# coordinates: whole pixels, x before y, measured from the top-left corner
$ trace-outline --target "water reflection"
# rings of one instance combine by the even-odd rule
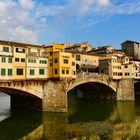
[[[26,134],[27,136],[30,132],[35,131],[36,131],[36,127],[37,129],[42,123],[42,113],[40,112],[25,110],[11,110],[11,116],[8,118],[0,122],[0,139],[3,140],[15,140],[25,136]]]
[[[52,113],[44,112],[43,115],[43,119],[44,133],[43,138],[46,140],[67,140],[67,118],[65,113]]]
[[[117,102],[117,109],[118,115],[121,121],[128,122],[133,121],[135,117],[135,102],[124,102],[120,101],[122,102]]]
[[[114,140],[119,139],[140,139],[140,111],[136,111],[140,108],[140,103],[135,104],[134,102],[118,102],[108,101],[80,100],[72,96],[69,99],[69,114],[63,113],[52,113],[29,110],[11,110],[11,116],[4,120],[0,122],[0,140],[58,140],[70,140],[77,137],[79,140],[83,139],[87,140],[92,139]]]

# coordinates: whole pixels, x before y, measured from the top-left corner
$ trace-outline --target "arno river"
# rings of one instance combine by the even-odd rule
[[[85,100],[76,98],[74,95],[70,95],[68,101],[69,110],[68,113],[53,113],[43,112],[31,110],[10,110],[9,97],[4,96],[0,97],[0,140],[72,140],[70,139],[77,140],[122,140],[120,139],[127,140],[140,140],[140,98],[137,98],[136,102],[127,102],[105,101]]]

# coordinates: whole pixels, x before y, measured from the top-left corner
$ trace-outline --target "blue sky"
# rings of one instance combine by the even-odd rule
[[[43,44],[60,43],[69,42],[76,43],[83,42],[87,41],[93,44],[93,48],[94,47],[105,45],[113,45],[117,48],[120,48],[120,43],[128,39],[133,40],[140,42],[140,30],[139,26],[140,20],[140,0],[79,0],[0,0],[0,40],[7,40],[23,42],[37,44]]]

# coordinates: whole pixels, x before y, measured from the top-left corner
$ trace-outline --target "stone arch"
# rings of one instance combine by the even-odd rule
[[[12,87],[0,87],[0,92],[3,92],[11,96],[14,95],[24,96],[31,97],[35,98],[42,99],[42,98],[38,96],[23,90],[14,88]]]
[[[102,81],[91,80],[89,81],[81,81],[74,84],[68,88],[67,93],[71,90],[80,85],[82,85],[88,83],[99,83],[104,85],[110,88],[115,92],[117,91],[115,87],[110,84],[108,84]]]
[[[11,108],[21,108],[19,107],[25,108],[29,108],[42,109],[42,99],[40,97],[26,91],[19,89],[18,89],[11,87],[0,87],[0,92],[3,92],[9,95],[10,95],[11,99]]]

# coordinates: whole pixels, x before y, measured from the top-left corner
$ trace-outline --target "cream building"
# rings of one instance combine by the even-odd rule
[[[140,61],[132,61],[133,65],[133,75],[134,79],[140,79]]]
[[[21,43],[4,41],[0,41],[0,75],[1,73],[0,79],[3,80],[7,80],[5,79],[12,80],[18,80],[35,79],[47,79],[49,74],[48,69],[48,59],[47,54],[43,46],[34,45]]]
[[[47,79],[49,77],[48,64],[49,63],[48,60],[48,56],[47,51],[46,53],[44,47],[38,46],[26,46],[28,47],[27,50],[27,71],[26,69],[27,73],[26,71],[27,75],[27,79]]]
[[[73,54],[73,58],[75,59],[76,70],[77,72],[82,70],[85,71],[91,71],[91,72],[95,70],[97,67],[98,69],[99,63],[99,57],[91,54],[77,52],[75,53],[71,53]]]
[[[0,42],[0,80],[5,80],[9,79],[7,80],[12,80],[14,78],[13,75],[13,46],[9,43],[1,41]]]
[[[121,57],[116,56],[112,56],[112,57],[100,59],[99,64],[99,73],[107,74],[108,75],[113,79],[124,79],[122,78],[126,79],[133,78],[133,63],[129,61],[129,58],[125,56]]]
[[[15,43],[13,45],[13,55],[14,53],[13,58],[13,64],[12,62],[13,68],[13,79],[16,80],[20,80],[18,79],[23,80],[27,79],[26,78],[26,55],[27,49],[24,45]]]

